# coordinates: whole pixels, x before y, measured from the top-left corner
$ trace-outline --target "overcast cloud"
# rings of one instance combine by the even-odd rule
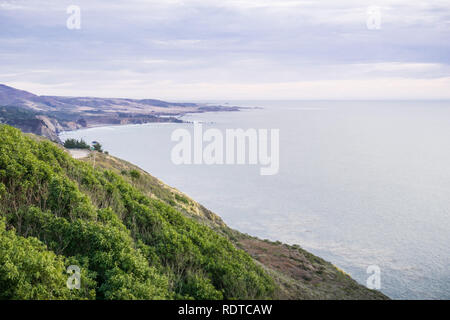
[[[147,0],[70,0],[0,0],[0,82],[40,94],[149,98],[176,100],[227,99],[450,99],[450,1],[381,1],[324,0],[308,1],[286,0]],[[81,9],[81,30],[69,30],[66,26],[67,15],[66,10],[69,5],[78,5]],[[369,30],[366,25],[368,6],[379,6],[381,14],[381,30]]]

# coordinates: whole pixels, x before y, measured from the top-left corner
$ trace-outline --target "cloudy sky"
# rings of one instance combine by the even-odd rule
[[[147,98],[157,98],[173,100],[227,99],[450,99],[450,1],[346,0],[132,0],[0,0],[0,82],[39,94]],[[67,28],[67,7],[77,5],[81,10],[81,29]]]

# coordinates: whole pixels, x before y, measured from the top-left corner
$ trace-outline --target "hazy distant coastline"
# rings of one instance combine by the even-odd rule
[[[114,125],[137,124],[160,122],[168,122],[179,123],[184,122],[178,118],[188,113],[198,113],[222,111],[239,111],[240,107],[232,106],[212,105],[204,103],[189,103],[169,102],[153,99],[102,98],[92,97],[39,96],[26,91],[20,90],[0,84],[0,122],[14,126],[25,132],[33,133],[47,137],[54,141],[60,142],[58,134],[64,131],[70,131],[80,129]]]

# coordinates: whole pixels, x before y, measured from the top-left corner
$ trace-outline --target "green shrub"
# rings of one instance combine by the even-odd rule
[[[59,256],[48,250],[44,244],[34,237],[24,238],[16,235],[15,231],[6,231],[5,222],[0,219],[0,299],[95,299],[95,282],[88,277],[84,276],[81,280],[82,285],[80,289],[75,289],[71,290],[65,285],[69,276],[66,272],[66,266],[73,264],[80,264],[75,259],[69,260],[62,256]],[[87,273],[82,270],[82,274],[87,275]]]
[[[134,170],[130,170],[129,175],[134,179],[138,179],[140,178],[140,174],[138,170],[132,169]]]
[[[66,139],[64,143],[64,147],[70,149],[90,149],[90,147],[83,139],[79,140],[75,139]]]
[[[100,143],[96,142],[93,143],[93,148],[94,150],[99,152],[103,152],[102,145]]]

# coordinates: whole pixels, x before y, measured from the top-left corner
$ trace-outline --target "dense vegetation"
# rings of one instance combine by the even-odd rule
[[[5,125],[0,125],[0,299],[170,299],[175,298],[198,299],[234,299],[273,298],[276,287],[273,280],[248,254],[234,246],[229,240],[206,226],[186,217],[172,206],[139,190],[126,179],[112,170],[95,169],[88,163],[72,159],[63,149],[48,141],[38,141],[24,135],[18,130]],[[70,265],[78,265],[82,271],[81,288],[70,290],[66,287],[67,274],[65,269]],[[139,172],[129,172],[130,179],[139,179]]]
[[[89,144],[88,144],[82,139],[79,140],[71,138],[64,141],[64,147],[70,149],[89,149],[91,148]]]

